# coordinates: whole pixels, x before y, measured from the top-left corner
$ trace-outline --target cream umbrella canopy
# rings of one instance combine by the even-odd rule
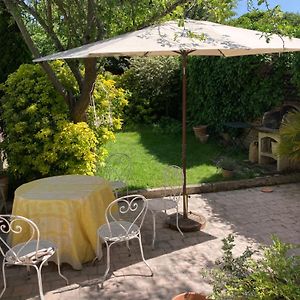
[[[176,21],[171,21],[158,25],[145,28],[134,32],[126,33],[110,39],[89,44],[69,50],[57,53],[33,60],[39,62],[49,60],[117,56],[181,56],[183,76],[182,81],[182,158],[183,180],[183,217],[187,219],[188,201],[186,186],[186,75],[187,55],[200,56],[220,56],[227,57],[262,54],[290,52],[300,51],[300,39],[293,39],[276,35],[270,35],[266,38],[265,33],[257,31],[234,27],[206,21],[190,20],[185,20],[181,25]]]

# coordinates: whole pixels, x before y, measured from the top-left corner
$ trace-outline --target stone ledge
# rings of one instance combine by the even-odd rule
[[[249,179],[236,180],[228,181],[224,181],[212,183],[203,183],[196,185],[187,185],[187,194],[197,194],[215,192],[234,190],[249,188],[264,186],[269,186],[283,184],[293,183],[300,182],[300,173],[283,174],[278,174],[270,176],[260,177]],[[130,191],[130,194],[141,194],[148,198],[156,198],[164,196],[170,191],[162,188],[154,188],[152,189],[142,189],[138,190]],[[181,187],[175,187],[179,190]]]

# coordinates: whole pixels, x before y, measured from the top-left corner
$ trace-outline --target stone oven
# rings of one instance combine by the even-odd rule
[[[262,126],[257,128],[258,132],[258,164],[269,164],[276,163],[277,171],[281,171],[291,166],[288,159],[279,156],[277,152],[277,147],[280,140],[279,134],[279,130],[281,125],[284,121],[287,113],[293,110],[300,111],[300,103],[296,102],[285,102],[282,106],[267,112],[263,115]]]

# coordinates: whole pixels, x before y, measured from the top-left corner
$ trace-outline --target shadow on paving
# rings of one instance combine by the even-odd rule
[[[93,263],[91,262],[84,264],[83,269],[79,271],[74,270],[67,264],[62,264],[62,273],[69,279],[69,285],[65,286],[64,282],[59,276],[57,272],[57,266],[53,263],[49,263],[49,265],[44,267],[42,271],[44,294],[51,291],[51,295],[58,299],[73,291],[81,294],[79,299],[126,299],[126,291],[135,289],[138,280],[143,282],[150,288],[155,288],[156,283],[151,279],[149,270],[142,260],[138,240],[135,239],[130,242],[131,253],[130,257],[125,242],[115,244],[111,248],[111,268],[107,279],[104,284],[104,289],[99,289],[99,285],[106,268],[106,248],[103,246],[103,257],[99,262]],[[180,258],[180,254],[172,256],[176,251],[213,240],[215,237],[202,231],[186,233],[183,238],[179,232],[169,229],[165,224],[166,214],[162,213],[157,213],[157,219],[156,246],[154,251],[151,246],[152,240],[152,217],[150,213],[147,213],[142,229],[142,239],[145,258],[151,267],[151,259],[161,259],[161,264],[160,269],[176,268],[177,260],[180,259],[185,260],[186,265],[197,265],[199,259],[196,255],[189,258],[184,257]],[[13,267],[7,269],[8,287],[7,291],[4,295],[3,299],[26,299],[30,298],[39,299],[38,294],[38,287],[35,270],[31,270],[32,275],[30,280],[27,279],[25,267]],[[137,299],[148,299],[139,288],[136,294]],[[161,300],[169,295],[163,295],[164,291],[163,286],[156,286],[161,289]],[[165,265],[165,255],[168,255],[168,260],[173,263]],[[179,276],[173,280],[177,280],[178,283],[185,277]],[[154,274],[157,273],[157,266],[152,266]],[[115,289],[117,295],[116,298],[112,297]],[[182,291],[182,287],[185,283],[181,282],[181,288],[178,292]],[[28,290],[27,293],[22,292],[22,289]],[[11,298],[12,293],[17,298]],[[145,277],[150,279],[144,282]],[[14,291],[20,290],[19,294]],[[199,273],[200,267],[196,269]],[[123,281],[126,275],[126,282]],[[186,287],[188,290],[188,283]]]
[[[224,192],[203,194],[202,197],[205,206],[210,208],[212,216],[210,221],[218,223],[227,224],[237,235],[241,235],[266,245],[271,245],[271,241],[272,235],[276,235],[283,241],[289,243],[300,244],[300,221],[299,217],[300,213],[300,184],[285,184],[287,185],[273,186],[268,188],[273,192],[263,192],[261,187],[242,190],[236,190]]]

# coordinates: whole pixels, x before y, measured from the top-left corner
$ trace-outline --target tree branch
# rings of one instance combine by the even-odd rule
[[[53,0],[54,2],[57,6],[63,15],[67,23],[70,25],[68,29],[69,29],[70,36],[76,36],[76,29],[73,25],[73,24],[70,19],[70,17],[65,9],[64,5],[62,4],[64,3],[59,0]]]
[[[85,43],[89,43],[91,40],[92,33],[91,35],[92,28],[93,24],[93,15],[92,6],[93,8],[92,1],[90,0],[88,0],[87,7],[87,20],[86,29],[84,35],[84,37]]]
[[[163,12],[158,12],[155,14],[145,22],[144,23],[139,25],[137,29],[141,29],[150,25],[164,16],[172,12],[177,6],[185,4],[191,2],[191,0],[178,0],[176,1],[165,9]]]
[[[19,3],[24,9],[36,19],[49,36],[52,40],[58,51],[62,51],[66,50],[61,43],[53,30],[53,27],[48,26],[45,21],[39,14],[36,10],[29,6],[23,1],[21,0]],[[78,64],[74,63],[74,61],[67,60],[67,64],[68,64],[78,83],[79,87],[82,87],[82,77],[78,68]]]
[[[102,21],[98,18],[97,14],[95,14],[95,23],[97,27],[96,39],[99,40],[103,39],[105,31],[104,29],[104,25]],[[91,0],[92,8],[93,11],[96,11],[96,5],[94,0]]]
[[[4,4],[6,5],[7,9],[13,17],[17,24],[23,37],[25,42],[33,55],[35,59],[36,58],[40,57],[40,54],[38,50],[32,40],[28,32],[24,23],[23,22],[19,12],[15,1],[7,0],[3,0]],[[67,93],[65,89],[58,79],[50,66],[47,62],[42,62],[41,64],[42,68],[43,68],[56,89],[64,98],[67,104],[69,105],[69,99],[67,95]]]

